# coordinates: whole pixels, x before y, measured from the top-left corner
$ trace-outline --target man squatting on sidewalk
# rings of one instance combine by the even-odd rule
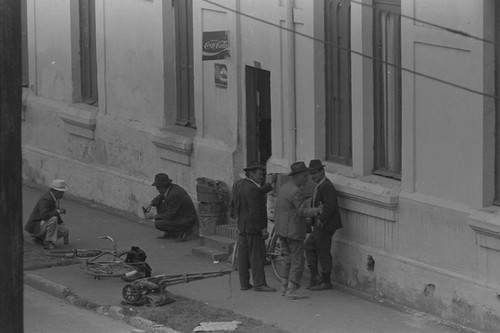
[[[55,242],[60,238],[65,238],[65,242],[66,244],[69,231],[64,225],[60,215],[65,214],[66,210],[60,207],[60,200],[68,189],[68,188],[64,180],[57,179],[52,181],[49,191],[45,192],[39,199],[34,208],[25,226],[25,230],[32,235],[34,242],[38,244],[43,245],[45,249],[51,250],[56,248]]]
[[[157,238],[166,239],[176,238],[180,241],[184,241],[192,233],[192,229],[198,220],[198,218],[194,203],[188,193],[180,186],[172,183],[172,181],[166,173],[160,173],[155,175],[153,184],[159,193],[151,202],[145,210],[144,215],[146,219],[154,219],[155,228],[165,233]],[[149,212],[152,206],[156,208],[157,214]]]

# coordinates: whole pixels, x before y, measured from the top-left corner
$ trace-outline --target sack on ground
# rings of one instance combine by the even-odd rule
[[[132,246],[130,251],[127,252],[127,257],[126,255],[125,263],[127,263],[131,264],[135,267],[136,267],[138,272],[142,273],[145,275],[142,277],[151,277],[152,269],[151,267],[146,261],[147,256],[144,250],[141,249],[137,246]]]

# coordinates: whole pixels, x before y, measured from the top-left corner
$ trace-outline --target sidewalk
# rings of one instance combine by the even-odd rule
[[[447,326],[439,319],[420,313],[409,311],[403,311],[335,289],[324,292],[309,292],[310,299],[292,301],[286,300],[278,293],[260,293],[251,291],[240,291],[237,271],[227,276],[171,286],[167,289],[175,295],[195,299],[216,307],[224,308],[278,327],[293,333],[325,333],[329,332],[344,333],[420,333],[424,332],[447,333],[464,332]],[[101,235],[109,235],[115,239],[119,249],[129,249],[132,245],[141,247],[148,255],[147,261],[153,269],[153,275],[192,273],[214,271],[231,268],[228,263],[214,263],[194,256],[191,251],[195,247],[199,245],[199,240],[192,238],[188,241],[180,243],[170,240],[156,239],[160,234],[149,221],[141,223],[111,214],[97,207],[70,200],[66,196],[62,201],[62,206],[68,210],[64,220],[70,231],[69,248],[90,248],[109,247],[109,241],[96,239]],[[106,278],[95,280],[76,265],[71,265],[27,272],[24,280],[38,288],[62,296],[69,292],[87,302],[105,306],[120,305],[121,293],[124,283],[120,279]],[[23,225],[42,192],[32,188],[23,186]],[[279,289],[279,284],[268,265],[266,273],[268,284]]]

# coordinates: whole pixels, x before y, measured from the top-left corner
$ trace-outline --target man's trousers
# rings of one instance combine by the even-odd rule
[[[313,231],[305,241],[305,250],[307,261],[308,266],[311,271],[311,276],[317,276],[319,272],[318,269],[318,262],[321,269],[321,273],[331,274],[332,268],[332,261],[331,248],[333,233],[332,233],[314,228]]]
[[[300,288],[305,265],[304,248],[304,242],[301,240],[297,240],[281,237],[282,244],[288,253],[285,257],[284,260],[283,276],[281,277],[286,281],[293,282],[297,287],[297,289]]]
[[[266,253],[265,242],[260,233],[258,234],[240,234],[238,240],[238,270],[240,281],[240,287],[246,287],[250,285],[250,271],[251,271],[254,287],[259,287],[267,285],[265,275],[264,269]]]

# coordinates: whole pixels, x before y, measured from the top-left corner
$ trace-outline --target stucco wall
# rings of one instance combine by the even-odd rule
[[[176,117],[175,88],[175,75],[169,75],[164,66],[174,67],[173,34],[172,8],[160,1],[110,1],[96,2],[96,40],[98,83],[98,107],[78,104],[79,89],[78,80],[79,61],[78,56],[78,3],[67,1],[48,1],[43,3],[30,1],[28,5],[30,65],[30,88],[23,126],[23,175],[26,180],[47,186],[54,177],[67,179],[73,195],[78,196],[139,214],[141,205],[149,201],[156,192],[150,184],[155,173],[166,172],[177,183],[183,185],[195,199],[195,177],[191,168],[172,159],[164,159],[164,150],[155,143],[164,141],[177,142],[174,147],[182,145],[187,130],[170,132],[166,130]],[[164,28],[172,29],[164,33]]]

